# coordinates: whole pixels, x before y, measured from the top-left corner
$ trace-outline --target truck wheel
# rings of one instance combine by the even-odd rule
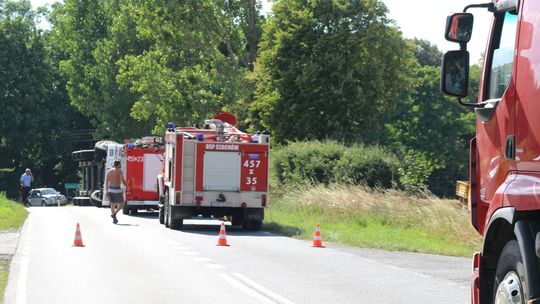
[[[528,292],[521,283],[525,281],[523,261],[519,247],[516,240],[509,241],[503,249],[497,265],[494,286],[494,303],[522,304],[528,297]]]
[[[160,209],[159,207],[159,222],[160,224],[164,224],[164,207],[163,205]]]
[[[136,208],[132,208],[131,211],[131,215],[137,215],[138,213],[138,209]]]
[[[183,219],[173,219],[175,220],[170,219],[170,229],[177,230],[181,229],[183,225]]]

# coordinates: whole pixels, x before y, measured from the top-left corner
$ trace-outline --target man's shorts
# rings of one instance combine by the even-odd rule
[[[110,203],[117,204],[123,203],[124,202],[124,198],[122,189],[118,186],[118,187],[113,186],[109,186],[108,191],[108,195]]]

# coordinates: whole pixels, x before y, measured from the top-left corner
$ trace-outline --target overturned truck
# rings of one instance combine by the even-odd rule
[[[81,188],[78,196],[74,199],[75,205],[93,205],[98,207],[111,205],[107,197],[103,195],[106,181],[106,172],[112,168],[114,160],[120,160],[127,185],[125,196],[126,205],[123,210],[123,214],[136,214],[140,210],[157,210],[159,201],[157,177],[163,170],[163,154],[164,148],[160,137],[145,137],[132,142],[121,144],[110,141],[101,141],[96,143],[94,150],[73,151],[72,158],[79,163],[82,175]]]

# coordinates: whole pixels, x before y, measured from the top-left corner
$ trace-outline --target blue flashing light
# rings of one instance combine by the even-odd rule
[[[174,131],[175,127],[175,126],[174,122],[169,122],[168,125],[168,131]]]
[[[132,143],[128,143],[127,146],[128,149],[130,149],[134,148],[134,144]]]
[[[198,134],[197,135],[197,140],[200,141],[204,141],[204,134],[200,133]]]

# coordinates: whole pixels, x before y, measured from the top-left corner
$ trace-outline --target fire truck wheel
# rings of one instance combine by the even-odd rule
[[[523,261],[517,241],[513,240],[506,244],[502,251],[501,255],[498,262],[495,276],[494,289],[494,303],[520,303],[518,304],[524,303],[525,299],[528,299],[527,292],[522,283],[525,281]]]
[[[170,219],[170,229],[177,230],[181,229],[183,225],[183,219],[173,219],[175,220]]]
[[[164,207],[160,207],[162,208],[159,208],[159,222],[160,224],[164,224]]]
[[[138,213],[138,209],[136,208],[132,208],[130,211],[131,215],[137,215]]]

